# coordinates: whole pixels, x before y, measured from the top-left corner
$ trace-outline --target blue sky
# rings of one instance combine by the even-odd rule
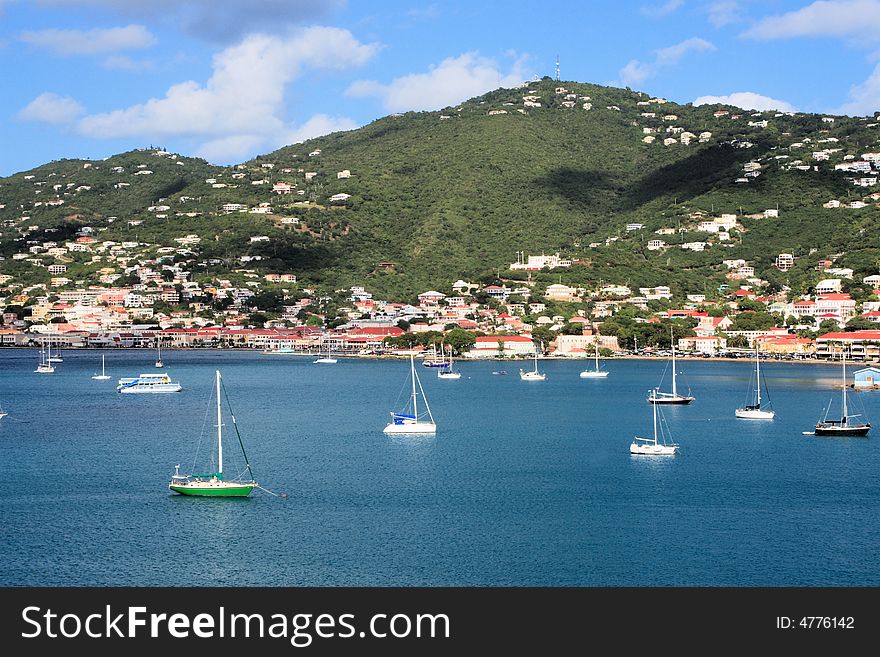
[[[880,0],[651,0],[628,2],[405,0],[0,0],[0,67],[4,87],[0,99],[0,177],[64,157],[99,158],[149,144],[222,164],[236,163],[304,138],[363,125],[392,112],[438,109],[501,86],[512,86],[535,76],[552,75],[559,55],[562,79],[630,87],[682,103],[725,99],[747,108],[867,115],[880,110]]]

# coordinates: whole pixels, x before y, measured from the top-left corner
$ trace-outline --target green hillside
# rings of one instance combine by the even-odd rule
[[[301,281],[336,288],[362,283],[381,295],[402,299],[429,288],[447,289],[456,278],[487,278],[505,271],[517,253],[557,253],[587,263],[537,275],[538,280],[594,285],[601,281],[633,286],[669,284],[676,293],[712,291],[725,279],[721,260],[744,258],[774,284],[807,285],[816,278],[815,259],[841,253],[835,264],[876,274],[880,252],[877,200],[860,209],[822,207],[828,200],[856,201],[879,189],[852,185],[853,174],[833,170],[846,157],[880,150],[880,129],[873,120],[837,116],[832,123],[817,115],[750,112],[730,107],[648,103],[649,97],[636,91],[544,79],[519,89],[501,89],[441,111],[388,116],[359,129],[286,147],[236,167],[214,167],[201,160],[138,151],[91,163],[68,159],[0,180],[0,221],[4,227],[0,252],[6,256],[21,250],[23,225],[65,229],[86,224],[107,228],[102,239],[121,239],[135,231],[139,240],[174,246],[173,238],[194,233],[204,238],[198,254],[233,269],[241,255],[261,256],[246,266],[257,271],[296,272]],[[712,235],[694,232],[698,210],[708,217],[736,213],[743,230],[731,230],[731,239],[696,253],[675,247],[682,242],[712,241]],[[271,204],[272,214],[220,213],[223,203]],[[784,274],[770,267],[780,251],[801,258],[793,270]],[[671,246],[663,251],[648,251],[646,245],[661,227],[683,231],[661,237]],[[295,186],[292,194],[274,195],[271,186],[281,181]],[[759,163],[759,176],[744,178],[744,163]],[[743,218],[778,207],[779,218]],[[66,202],[56,208],[33,204],[57,196]],[[541,107],[525,107],[523,96],[537,96]],[[656,129],[654,143],[644,143],[645,129]],[[683,131],[695,135],[688,146],[679,141]],[[250,243],[253,235],[269,235],[269,242]],[[812,153],[826,149],[834,151],[818,161]],[[641,223],[646,227],[627,233],[626,224]],[[147,209],[161,203],[171,208],[163,212]],[[154,173],[135,176],[139,164]],[[328,200],[336,194],[351,195],[341,202]],[[345,169],[351,177],[336,178]]]

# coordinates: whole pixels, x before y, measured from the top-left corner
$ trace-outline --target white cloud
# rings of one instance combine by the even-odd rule
[[[481,56],[474,51],[455,57],[447,58],[426,73],[418,73],[399,77],[384,85],[371,79],[356,81],[346,90],[346,95],[357,97],[375,96],[379,98],[388,111],[434,110],[449,106],[500,87],[511,87],[522,83],[527,77],[524,67],[526,57],[519,57],[507,72],[503,72],[495,60]]]
[[[261,0],[257,2],[250,0],[35,0],[43,6],[84,7],[98,7],[117,14],[144,20],[161,20],[190,35],[220,43],[229,44],[252,32],[280,34],[284,32],[293,25],[318,19],[346,5],[347,0]]]
[[[684,0],[666,0],[668,1],[660,5],[643,6],[640,10],[641,13],[652,18],[657,18],[666,16],[674,12],[683,5]]]
[[[84,112],[84,107],[73,98],[60,96],[51,92],[45,92],[32,101],[19,112],[17,116],[22,120],[46,123],[59,125],[70,123]]]
[[[351,130],[359,126],[352,120],[344,117],[332,117],[317,113],[300,125],[290,125],[276,134],[270,135],[254,134],[234,135],[207,141],[198,148],[196,155],[214,163],[239,162],[247,159],[257,152],[277,149],[283,146],[339,131]]]
[[[630,60],[619,72],[621,82],[627,86],[637,85],[653,75],[654,71],[653,66],[641,62],[637,60]]]
[[[619,71],[620,80],[623,85],[630,86],[639,84],[646,79],[655,75],[663,68],[674,66],[686,55],[691,52],[702,52],[715,50],[715,46],[703,38],[693,37],[677,44],[655,51],[655,56],[653,62],[643,62],[633,59]]]
[[[728,95],[720,96],[714,96],[708,95],[699,97],[692,102],[694,106],[710,104],[721,104],[730,105],[744,109],[764,111],[769,110],[774,110],[792,112],[796,110],[790,103],[752,92],[735,92]]]
[[[134,60],[129,57],[122,55],[114,55],[105,59],[101,64],[104,68],[112,70],[119,70],[133,72],[149,70],[155,68],[155,62],[152,60]]]
[[[819,0],[797,10],[763,19],[745,32],[744,36],[762,40],[769,40],[799,37],[821,36],[850,37],[865,40],[877,41],[880,36],[880,0]]]
[[[854,85],[849,92],[849,101],[833,112],[835,113],[859,116],[868,116],[880,111],[880,63],[878,63],[866,81],[858,85]]]
[[[102,29],[98,28],[86,31],[52,29],[25,32],[18,36],[20,40],[35,46],[48,49],[60,55],[78,55],[101,54],[118,51],[148,48],[156,43],[156,39],[143,25],[130,25],[123,27]]]
[[[735,0],[719,0],[710,4],[707,9],[709,22],[717,28],[742,21],[742,16],[743,10],[739,2]]]
[[[316,114],[303,124],[292,128],[288,133],[284,141],[286,143],[292,143],[339,131],[351,130],[357,127],[356,123],[350,119],[343,117],[332,117],[322,114]]]
[[[284,116],[286,87],[307,67],[344,69],[364,64],[378,51],[378,45],[361,43],[346,30],[327,27],[311,27],[291,33],[286,39],[256,33],[214,55],[212,76],[203,84],[191,80],[172,85],[164,95],[126,108],[84,117],[78,122],[78,132],[89,137],[106,138],[138,137],[152,140],[171,137],[197,139],[199,152],[212,157],[253,154],[255,149],[280,146],[293,136],[310,131],[312,137],[321,125],[329,130],[355,127],[349,119],[316,117],[299,126],[290,126]]]

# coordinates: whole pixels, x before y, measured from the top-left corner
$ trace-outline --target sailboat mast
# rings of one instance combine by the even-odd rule
[[[756,340],[756,374],[757,384],[756,388],[757,394],[757,406],[760,407],[761,401],[760,380],[760,365],[759,348]]]
[[[415,355],[411,354],[411,370],[412,388],[412,392],[413,414],[416,420],[418,419],[417,404],[416,377],[414,365],[414,356]]]
[[[220,371],[216,369],[216,385],[217,407],[217,429],[218,451],[218,478],[222,480],[223,468],[222,435],[222,425],[220,391],[221,378]]]
[[[847,389],[846,381],[845,358],[845,350],[842,345],[842,381],[843,385],[842,390],[842,419],[845,424],[848,422],[848,415],[847,400],[846,387]]]
[[[653,423],[654,441],[655,446],[658,442],[657,438],[657,403],[652,404],[653,408]]]
[[[594,342],[595,348],[595,368],[598,373],[599,370],[599,362],[598,358],[599,354],[599,350],[598,341]]]
[[[102,353],[102,376],[106,375],[105,374],[105,357]]]
[[[672,350],[672,393],[673,397],[677,397],[676,372],[675,349],[674,345],[674,341],[671,342]],[[671,338],[672,341],[672,335]]]

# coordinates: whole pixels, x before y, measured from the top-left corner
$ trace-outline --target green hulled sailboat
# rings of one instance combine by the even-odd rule
[[[246,471],[250,479],[245,479],[240,476],[235,479],[224,479],[223,458],[221,395],[221,375],[218,369],[216,375],[217,421],[217,472],[204,474],[181,474],[179,463],[175,468],[175,473],[172,477],[169,486],[170,490],[183,495],[194,496],[223,497],[247,497],[258,485],[254,478],[233,414],[232,421],[236,431],[245,461]]]

